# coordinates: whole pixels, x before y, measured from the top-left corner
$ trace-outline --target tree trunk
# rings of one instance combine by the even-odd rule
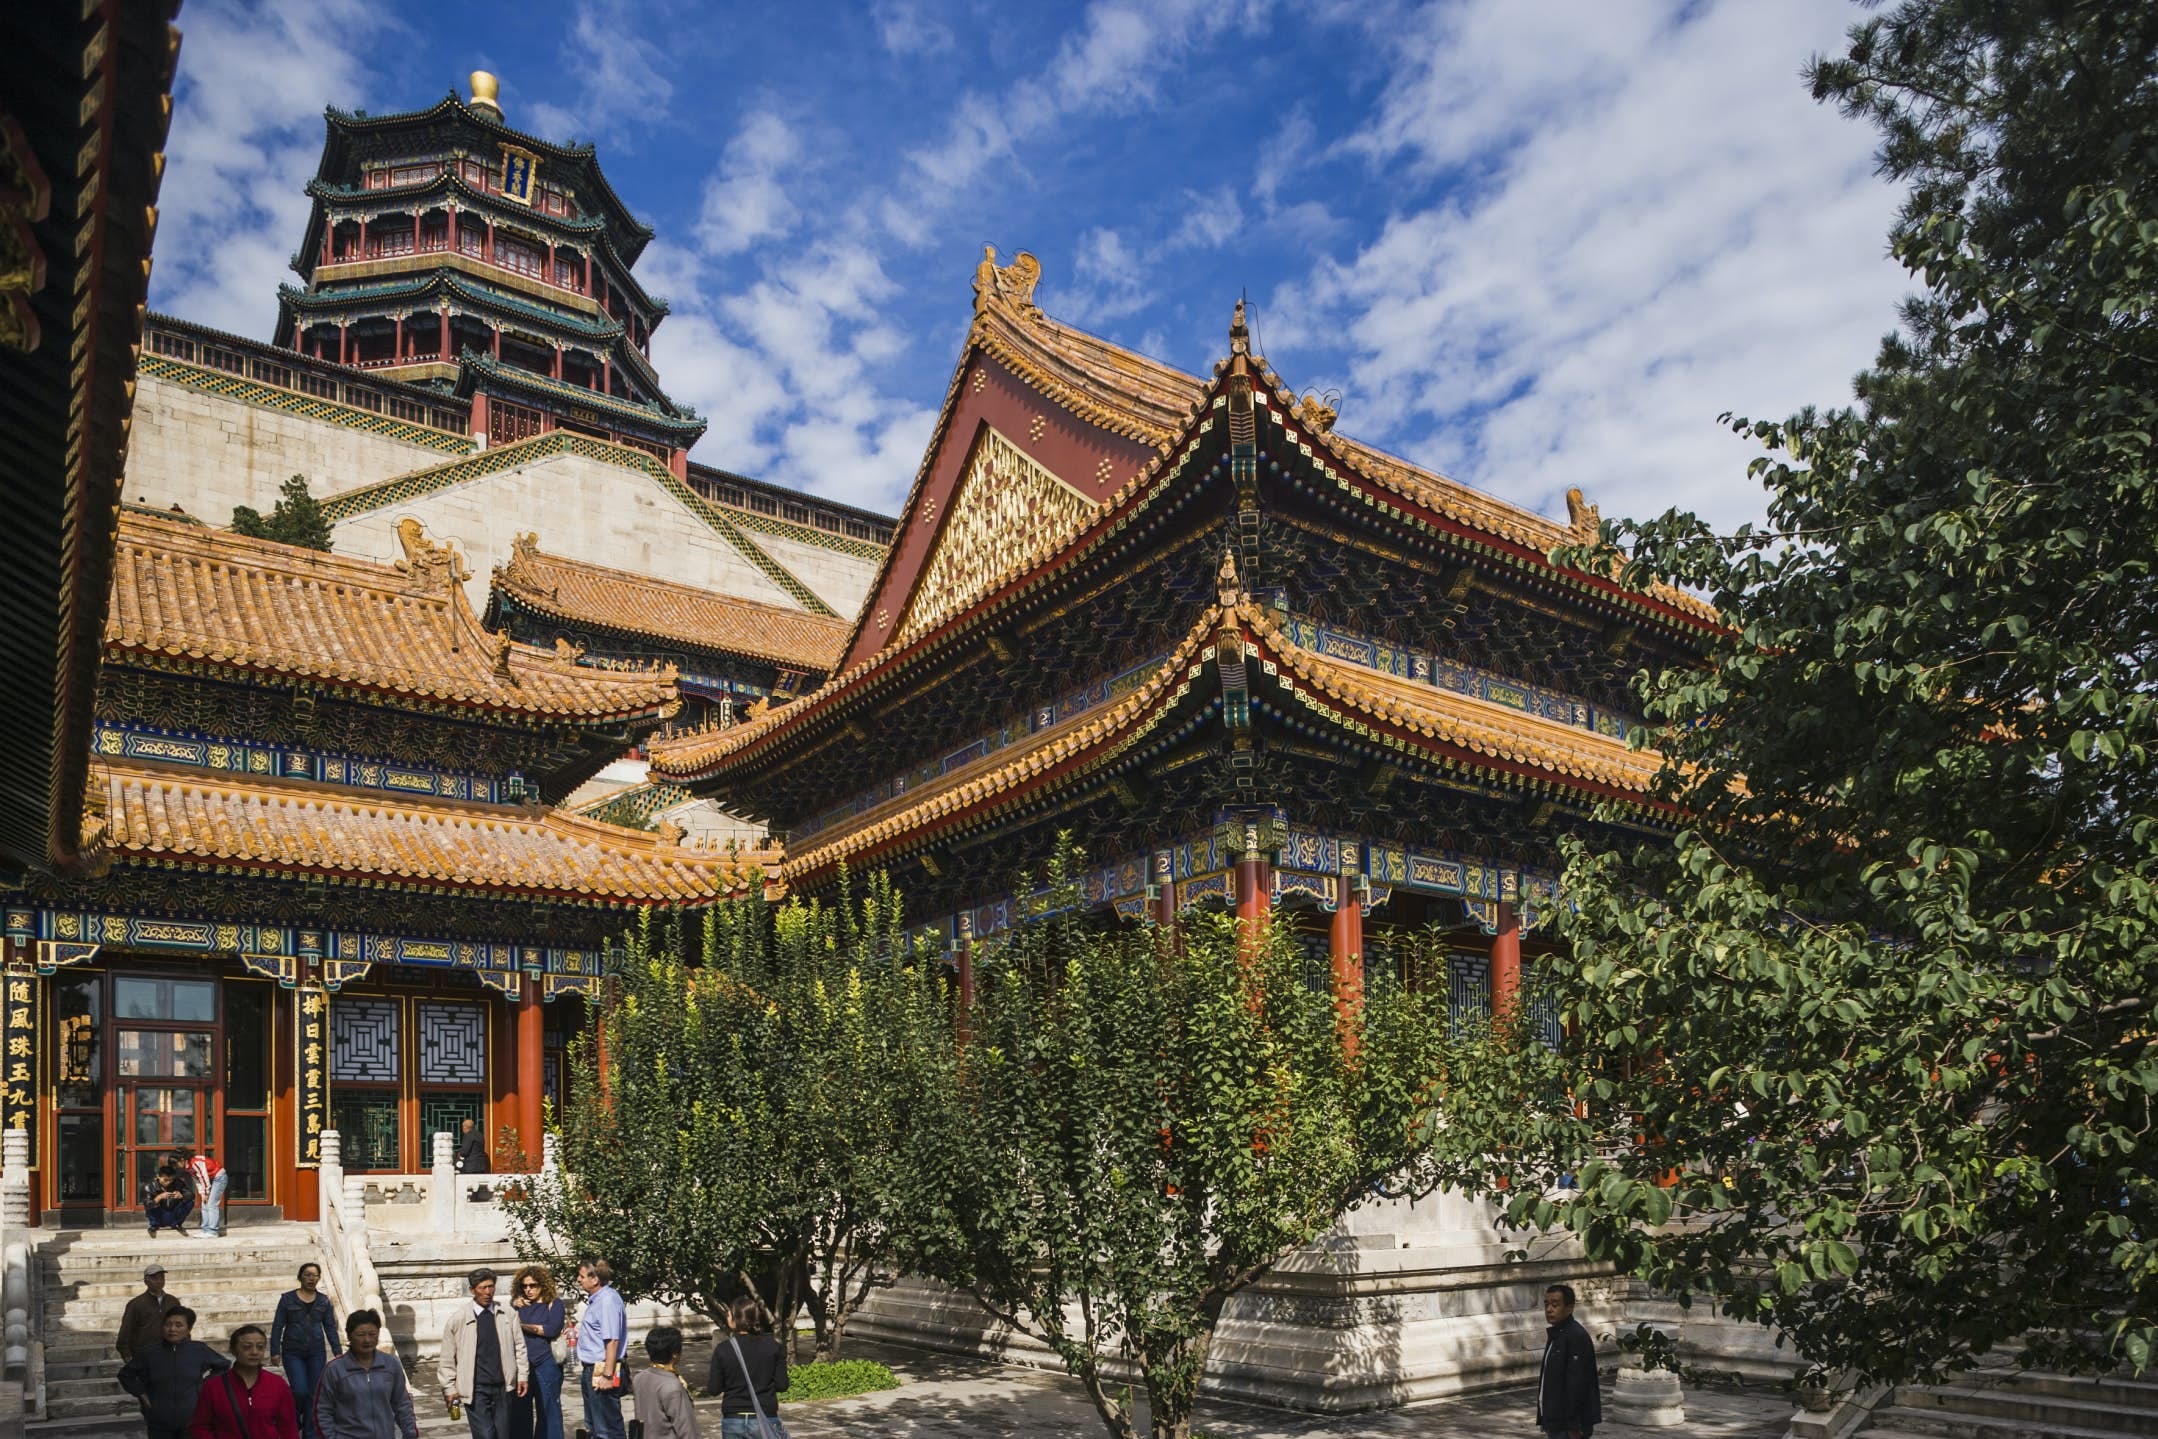
[[[1166,1380],[1154,1364],[1142,1363],[1149,1403],[1151,1439],[1190,1439],[1192,1417],[1213,1331],[1211,1319],[1180,1353],[1172,1353],[1173,1363],[1167,1369],[1175,1378]]]

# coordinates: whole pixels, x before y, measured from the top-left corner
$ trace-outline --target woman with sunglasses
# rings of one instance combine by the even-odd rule
[[[512,1439],[563,1439],[564,1425],[561,1403],[563,1369],[553,1349],[565,1323],[565,1306],[546,1267],[531,1264],[517,1271],[513,1281],[512,1305],[529,1354],[531,1381],[524,1395],[511,1398]]]

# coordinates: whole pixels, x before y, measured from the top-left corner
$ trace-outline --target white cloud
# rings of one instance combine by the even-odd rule
[[[1809,0],[1720,0],[1716,3],[1581,7],[1556,0],[1485,0],[1435,9],[1399,35],[1381,113],[1349,143],[1382,176],[1403,169],[1453,180],[1442,201],[1394,215],[1373,240],[1274,297],[1270,340],[1348,350],[1343,374],[1297,379],[1341,385],[1344,430],[1383,439],[1506,496],[1556,512],[1565,488],[1579,484],[1608,514],[1654,514],[1676,503],[1728,524],[1759,514],[1762,496],[1743,474],[1748,450],[1715,423],[1724,409],[1779,417],[1803,403],[1845,400],[1850,376],[1867,362],[1907,282],[1883,251],[1896,196],[1872,173],[1873,132],[1811,102],[1795,73],[1805,54],[1836,46],[1848,15]]]
[[[950,28],[941,21],[925,13],[924,7],[915,0],[878,0],[870,9],[884,47],[896,56],[909,58],[946,52],[954,48],[955,38]]]
[[[786,193],[784,181],[802,156],[802,145],[792,129],[776,115],[758,111],[747,118],[731,143],[703,197],[697,239],[704,250],[717,255],[734,255],[763,240],[788,234],[800,215]]]
[[[1182,200],[1183,218],[1169,236],[1167,243],[1171,249],[1218,249],[1238,233],[1247,222],[1243,208],[1233,187],[1221,186],[1211,192],[1185,191]]]
[[[276,288],[302,235],[311,206],[304,187],[314,174],[324,141],[323,108],[369,93],[370,73],[359,57],[385,27],[377,7],[354,0],[327,0],[310,7],[205,0],[186,11],[186,43],[182,48],[153,273],[155,306],[240,335],[268,339],[276,312]]]
[[[581,77],[577,93],[560,101],[531,99],[515,86],[516,76],[504,76],[507,123],[554,142],[606,140],[618,144],[632,143],[654,117],[666,114],[675,87],[663,72],[667,55],[649,36],[653,33],[650,8],[618,0],[577,0],[568,38],[562,43],[563,70]]]
[[[1115,229],[1095,228],[1083,233],[1078,242],[1071,282],[1053,286],[1052,306],[1060,319],[1077,325],[1100,327],[1145,309],[1155,297],[1145,281],[1143,262]]]
[[[1152,100],[1161,82],[1195,46],[1229,28],[1254,22],[1262,12],[1254,0],[1097,0],[1040,71],[1020,78],[994,98],[973,91],[959,98],[943,139],[907,154],[905,182],[877,211],[887,231],[912,245],[927,243],[938,211],[979,178],[994,160],[1011,156],[1021,142],[1044,135],[1060,122],[1083,113],[1124,111]]]

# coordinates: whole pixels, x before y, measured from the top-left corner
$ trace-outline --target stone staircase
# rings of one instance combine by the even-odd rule
[[[2158,1380],[2131,1378],[2121,1374],[2075,1377],[2036,1371],[1980,1371],[1939,1386],[1898,1386],[1874,1410],[1870,1420],[1857,1431],[1861,1439],[2119,1439],[2123,1436],[2158,1436]]]
[[[153,1259],[167,1266],[167,1291],[198,1313],[194,1337],[222,1351],[231,1330],[250,1321],[268,1328],[280,1293],[293,1287],[301,1263],[320,1260],[315,1226],[296,1224],[236,1225],[221,1239],[199,1239],[162,1234],[154,1240],[136,1230],[63,1231],[43,1238],[37,1261],[42,1266],[45,1420],[28,1426],[30,1433],[94,1435],[136,1431],[138,1407],[117,1385],[120,1362],[113,1344],[125,1303],[143,1289],[141,1269]]]

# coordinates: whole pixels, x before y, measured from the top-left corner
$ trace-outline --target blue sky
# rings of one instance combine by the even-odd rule
[[[1226,0],[1014,5],[906,0],[726,7],[672,0],[189,1],[152,289],[155,308],[264,339],[304,221],[326,103],[378,112],[427,107],[476,68],[498,72],[509,123],[557,139],[593,139],[617,192],[659,232],[637,273],[675,308],[653,341],[662,380],[712,422],[697,458],[890,512],[910,485],[963,337],[982,244],[1037,254],[1047,312],[1194,371],[1223,351],[1232,301],[1249,293],[1261,347],[1292,386],[1340,393],[1340,429],[1458,479],[1554,515],[1576,484],[1610,516],[1683,505],[1730,524],[1760,512],[1744,446],[1716,424],[1721,411],[1768,416],[1845,400],[1909,284],[1884,253],[1896,196],[1872,173],[1873,132],[1809,101],[1798,70],[1861,13],[1841,0],[1450,0],[1261,6]]]

